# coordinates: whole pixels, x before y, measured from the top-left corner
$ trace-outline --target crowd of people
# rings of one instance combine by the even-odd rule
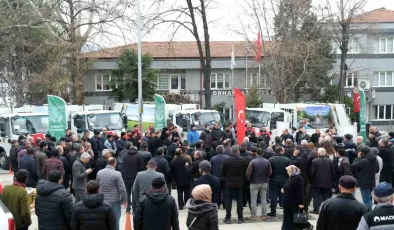
[[[39,229],[118,229],[123,207],[133,215],[134,229],[179,229],[178,212],[186,207],[188,214],[185,225],[189,229],[219,229],[218,210],[221,206],[226,211],[223,223],[232,224],[231,214],[233,199],[237,204],[237,223],[241,224],[248,220],[254,222],[258,218],[264,221],[271,217],[276,217],[278,208],[283,209],[283,230],[315,228],[308,222],[296,221],[294,217],[301,213],[319,215],[316,229],[389,229],[394,219],[387,216],[394,216],[392,179],[394,156],[394,132],[383,139],[375,127],[371,127],[365,145],[362,137],[358,136],[355,143],[351,134],[340,137],[334,128],[321,133],[317,128],[310,137],[304,128],[285,130],[271,141],[271,133],[264,126],[258,133],[249,122],[243,140],[238,140],[231,121],[222,130],[217,123],[212,129],[207,125],[200,135],[193,124],[183,143],[175,125],[171,125],[161,130],[154,130],[153,125],[142,135],[137,126],[127,132],[113,133],[105,129],[95,131],[92,139],[88,130],[80,137],[67,130],[65,136],[58,140],[47,133],[44,140],[35,140],[30,136],[20,136],[18,140],[11,140],[10,160],[14,178],[13,184],[5,186],[1,195],[1,200],[13,214],[18,230],[27,229],[31,224],[29,200],[25,187],[36,188],[35,210],[38,220]],[[361,190],[362,204],[355,199],[356,188]],[[249,208],[251,215],[244,218],[244,208]],[[171,193],[172,189],[177,189],[177,203]],[[373,200],[378,203],[376,209],[372,209]],[[307,209],[313,199],[312,210]],[[262,211],[256,210],[259,203]]]

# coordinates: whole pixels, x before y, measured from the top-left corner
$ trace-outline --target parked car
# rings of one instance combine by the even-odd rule
[[[14,230],[16,229],[15,224],[15,222],[12,214],[2,202],[0,199],[0,230]]]

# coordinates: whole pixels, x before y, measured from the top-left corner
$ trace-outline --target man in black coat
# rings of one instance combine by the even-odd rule
[[[72,229],[93,229],[112,230],[116,230],[116,220],[111,204],[104,200],[104,194],[100,192],[100,187],[97,181],[93,180],[88,182],[85,193],[81,201],[78,202],[75,206],[72,214],[71,225]]]
[[[190,166],[187,162],[186,167],[187,171],[191,179],[191,184],[190,182],[191,187],[192,187],[194,180],[200,177],[201,176],[199,172],[199,165],[202,160],[203,162],[202,153],[201,151],[195,151],[193,155],[194,160]]]
[[[339,180],[339,189],[341,193],[335,198],[331,198],[327,200],[323,203],[317,224],[316,228],[320,230],[350,230],[357,229],[362,216],[368,212],[367,207],[363,204],[357,201],[352,194],[355,193],[357,181],[354,177],[346,175],[347,176],[342,176]]]
[[[389,146],[389,140],[385,139],[383,139],[379,141],[379,147],[377,148],[379,151],[379,155],[382,159],[383,163],[383,167],[380,174],[380,181],[378,182],[384,182],[391,183],[391,175],[393,171],[393,153]]]
[[[96,169],[95,169],[97,173],[101,170],[105,168],[106,168],[108,160],[108,159],[111,155],[110,151],[108,149],[104,149],[102,152],[102,156],[96,161]]]
[[[103,151],[104,147],[100,135],[101,137],[100,131],[96,130],[94,131],[94,135],[91,139],[90,142],[92,146],[92,149],[94,153],[94,159],[97,160],[100,156],[101,158],[102,149]]]
[[[160,138],[161,133],[159,132],[161,131],[156,131],[154,136],[151,141],[151,145],[149,149],[149,153],[150,152],[152,153],[152,157],[155,157],[156,155],[156,150],[160,147],[162,147],[162,142]]]
[[[310,140],[313,144],[317,143],[319,142],[320,134],[321,134],[319,129],[315,129],[315,133],[312,134]]]
[[[266,214],[269,216],[276,217],[277,199],[278,201],[279,196],[283,196],[281,192],[281,190],[284,186],[286,182],[288,179],[288,174],[286,168],[290,164],[290,160],[288,157],[284,156],[284,149],[282,146],[278,146],[275,150],[275,154],[271,157],[269,159],[270,165],[271,163],[272,172],[269,183],[270,196],[271,206],[271,212]],[[279,200],[282,200],[281,197]]]
[[[360,189],[361,195],[362,195],[363,203],[367,206],[369,211],[373,210],[372,209],[372,194],[371,196],[372,191],[375,186],[375,173],[379,172],[379,168],[375,153],[371,153],[369,147],[365,146],[360,146],[357,158],[353,162],[351,166],[352,167],[353,175],[355,175],[357,180],[357,185]]]
[[[39,229],[46,230],[53,230],[57,229],[62,230],[66,230],[71,229],[70,225],[72,212],[73,208],[73,200],[70,192],[65,189],[62,185],[62,175],[60,171],[54,170],[49,172],[48,177],[48,181],[44,180],[39,181],[36,189],[37,193],[35,201],[36,214],[38,218],[38,225]]]
[[[178,148],[177,148],[175,152],[175,157],[171,163],[170,166],[171,170],[171,174],[172,176],[175,180],[177,188],[178,202],[179,210],[183,210],[183,208],[190,196],[190,182],[191,180],[189,175],[187,172],[185,165],[187,163],[187,159],[185,159],[182,155],[182,149]]]
[[[334,165],[333,161],[328,158],[326,152],[325,148],[318,148],[318,157],[311,162],[310,171],[310,175],[312,178],[312,183],[311,181],[313,196],[313,206],[314,210],[309,212],[314,214],[318,214],[321,203],[330,198],[332,194],[332,183],[335,177],[335,172]]]
[[[175,152],[176,150],[180,145],[180,139],[177,137],[173,138],[172,137],[173,142],[172,144],[168,146],[168,155],[169,155],[173,157],[175,156]]]
[[[234,195],[237,202],[237,207],[238,223],[240,224],[244,223],[243,214],[243,195],[242,197],[243,183],[244,175],[248,166],[246,161],[243,157],[239,156],[239,147],[235,144],[232,148],[232,154],[222,162],[221,173],[225,179],[225,183],[226,189],[225,187],[226,209],[226,216],[223,223],[231,224],[231,219],[232,199]]]
[[[295,149],[294,146],[293,141],[292,143],[291,139],[287,139],[285,142],[284,150],[285,152],[284,151],[284,156],[288,157],[290,159],[293,155]]]
[[[146,192],[146,195],[142,195],[139,199],[133,216],[134,228],[136,230],[154,230],[158,229],[163,230],[179,230],[179,226],[178,211],[176,206],[175,199],[163,189],[166,181],[162,178],[157,178],[152,181],[152,189]]]
[[[203,184],[207,184],[211,187],[212,195],[212,203],[217,203],[217,198],[220,191],[220,182],[219,178],[216,177],[211,174],[210,175],[211,168],[211,164],[209,161],[205,160],[200,162],[199,166],[202,176],[194,181],[193,186],[193,188],[199,185]]]
[[[163,147],[161,147],[157,149],[156,152],[157,155],[155,157],[151,158],[156,161],[157,166],[156,171],[163,174],[165,178],[168,189],[170,195],[171,193],[171,188],[172,178],[170,169],[169,164],[165,157],[164,156],[164,151]]]
[[[302,139],[303,140],[307,140],[306,141],[310,142],[310,138],[309,134],[307,134],[305,129],[303,126],[297,134],[298,134],[298,139],[297,143],[300,144],[301,144]]]
[[[203,142],[204,150],[207,152],[209,152],[212,147],[212,140],[210,128],[210,125],[206,125],[205,128],[205,130],[201,132],[200,137],[200,138]]]

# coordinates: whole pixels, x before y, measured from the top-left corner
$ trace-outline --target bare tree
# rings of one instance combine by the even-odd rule
[[[338,95],[339,103],[343,103],[344,98],[344,94],[345,80],[347,75],[348,67],[346,62],[349,49],[349,41],[355,36],[354,31],[356,24],[353,23],[355,18],[362,12],[364,7],[368,0],[341,0],[337,1],[332,5],[329,0],[326,0],[326,6],[323,8],[327,11],[328,15],[327,25],[331,27],[329,28],[333,35],[333,39],[341,51],[340,63],[339,84]]]
[[[59,42],[66,46],[65,58],[70,76],[70,81],[69,88],[71,88],[70,101],[74,103],[82,104],[84,100],[83,95],[83,84],[82,77],[83,73],[82,62],[82,48],[98,34],[106,34],[113,35],[111,30],[115,29],[126,30],[131,20],[126,12],[132,4],[132,0],[113,0],[109,1],[105,0],[64,0],[66,1],[50,0],[39,1],[37,0],[28,0],[29,4],[35,9],[35,13],[41,18],[43,24],[49,28],[51,33],[59,38]],[[43,11],[39,6],[43,4],[47,6],[46,11]]]
[[[196,41],[198,49],[201,72],[202,72],[205,92],[205,106],[207,109],[211,109],[211,91],[210,86],[211,64],[210,42],[209,31],[209,23],[207,17],[207,12],[208,6],[214,1],[210,0],[200,0],[196,1],[190,0],[186,0],[186,4],[172,5],[167,8],[163,7],[163,5],[159,5],[159,10],[153,14],[145,16],[148,21],[149,28],[152,29],[160,25],[166,24],[173,28],[173,35],[171,40],[180,28],[182,28],[191,33]]]

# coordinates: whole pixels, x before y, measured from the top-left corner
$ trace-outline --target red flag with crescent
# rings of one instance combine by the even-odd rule
[[[246,100],[245,96],[241,90],[236,88],[234,90],[234,98],[236,121],[237,125],[236,130],[237,128],[237,134],[238,142],[240,145],[243,141],[245,134],[245,116]]]
[[[355,89],[353,92],[353,96],[354,108],[354,112],[356,113],[360,112],[360,95],[358,89]]]

